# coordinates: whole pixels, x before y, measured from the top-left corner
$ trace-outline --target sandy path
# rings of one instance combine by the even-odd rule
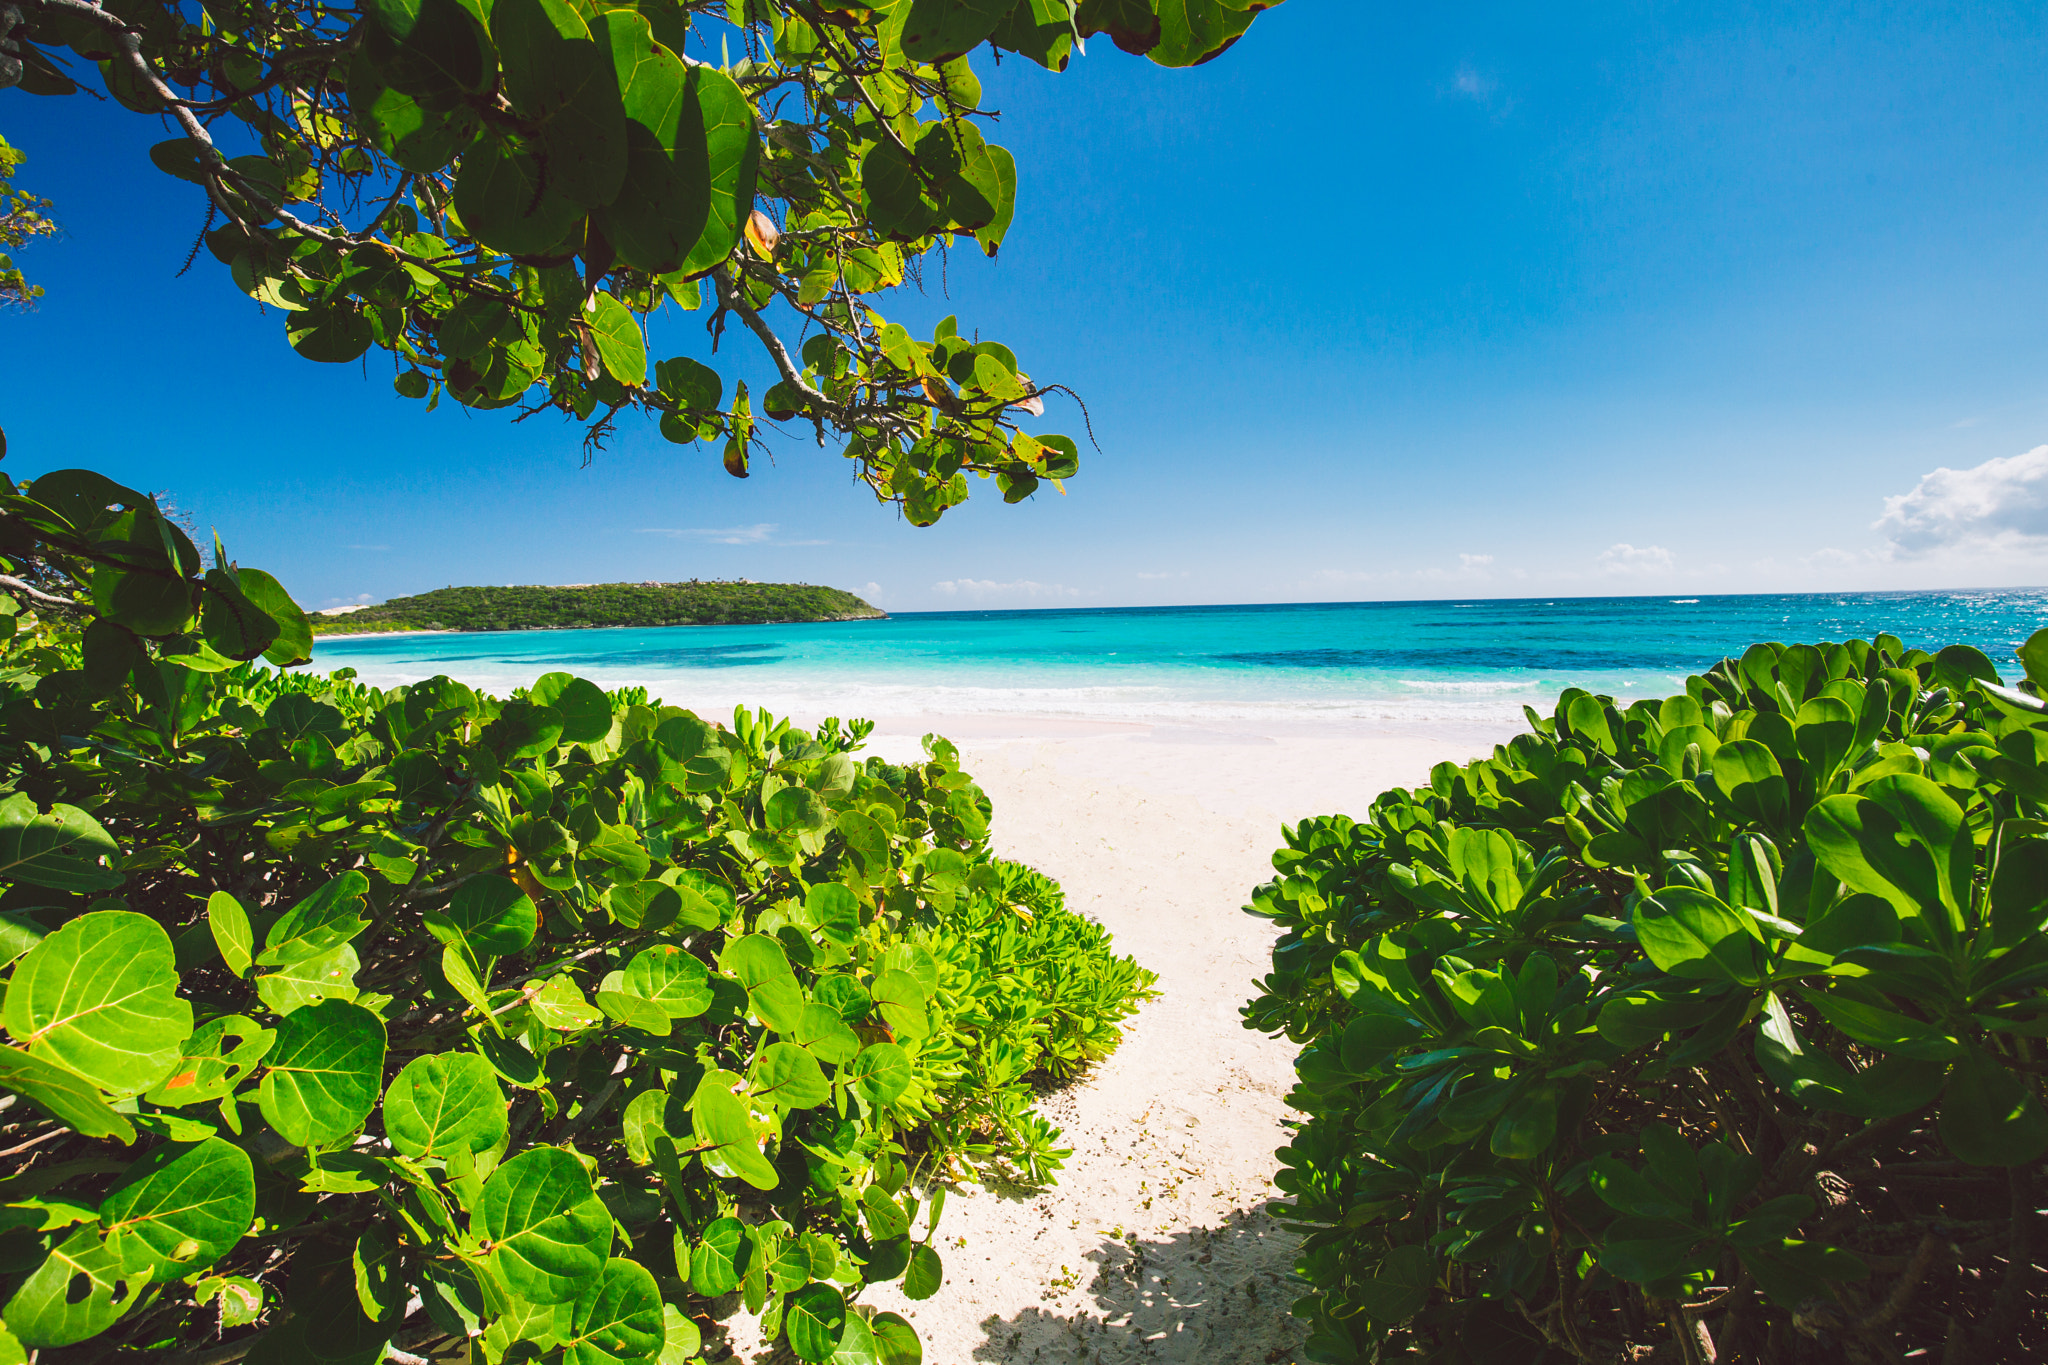
[[[1094,1073],[1041,1106],[1075,1150],[1056,1188],[1026,1199],[982,1189],[952,1193],[939,1230],[947,1283],[934,1300],[909,1304],[890,1291],[871,1300],[912,1317],[931,1365],[977,1362],[1195,1362],[1220,1365],[1290,1362],[1301,1335],[1288,1316],[1292,1238],[1264,1212],[1292,1074],[1292,1047],[1243,1029],[1237,1011],[1266,967],[1272,933],[1240,910],[1250,888],[1267,879],[1282,820],[1363,806],[1385,786],[1423,781],[1432,762],[1484,752],[1499,735],[1468,730],[1387,731],[1334,739],[1134,728],[1054,739],[972,734],[989,726],[933,720],[924,726],[951,735],[994,804],[997,848],[1061,880],[1072,906],[1109,926],[1119,946],[1158,974],[1161,997],[1140,1013],[1118,1053]],[[894,758],[914,751],[915,722],[884,726],[873,749]]]

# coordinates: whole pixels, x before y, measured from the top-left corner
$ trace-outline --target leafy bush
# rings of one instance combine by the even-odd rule
[[[2021,650],[2028,680],[2008,689],[1978,650],[1910,651],[1894,636],[1815,646],[1760,645],[1688,681],[1686,695],[1626,706],[1575,689],[1491,758],[1433,769],[1429,788],[1382,793],[1362,824],[1338,815],[1293,827],[1250,911],[1286,927],[1246,1024],[1303,1043],[1292,1104],[1307,1114],[1281,1152],[1285,1215],[1307,1232],[1299,1264],[1313,1360],[1617,1360],[1653,1342],[1675,1360],[1894,1360],[1914,1348],[1954,1359],[2024,1359],[2048,1346],[2038,1313],[2036,1184],[2048,1138],[2038,1041],[2048,1024],[2048,631]]]
[[[741,709],[730,728],[558,673],[503,701],[442,677],[396,691],[254,668],[182,632],[233,645],[212,627],[239,569],[193,581],[149,499],[110,484],[54,509],[69,481],[55,474],[4,496],[0,534],[32,551],[9,577],[48,614],[0,616],[0,958],[7,962],[0,1141],[20,1163],[0,1186],[0,1361],[95,1359],[117,1348],[157,1353],[216,1341],[207,1360],[375,1362],[392,1342],[423,1354],[594,1365],[695,1359],[737,1302],[804,1361],[914,1363],[921,1351],[907,1321],[857,1306],[864,1285],[901,1278],[912,1299],[938,1291],[940,1178],[968,1170],[1043,1181],[1061,1164],[1058,1133],[1029,1110],[1030,1086],[1106,1053],[1151,980],[1061,904],[1056,886],[987,852],[989,804],[942,739],[911,766],[856,761],[837,721],[812,734]],[[67,582],[102,607],[80,633]],[[157,547],[141,569],[114,559],[134,546]]]
[[[657,584],[622,583],[569,587],[451,587],[389,601],[338,616],[323,616],[314,622],[314,634],[357,634],[410,629],[507,630],[589,627],[772,623],[878,617],[885,614],[851,593],[811,585],[693,582]]]

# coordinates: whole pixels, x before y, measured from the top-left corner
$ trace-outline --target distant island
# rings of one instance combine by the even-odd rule
[[[579,628],[781,623],[885,618],[886,613],[848,592],[810,584],[695,581],[668,583],[645,582],[550,586],[450,587],[357,608],[339,608],[311,616],[314,635],[345,635],[409,631],[500,631]]]

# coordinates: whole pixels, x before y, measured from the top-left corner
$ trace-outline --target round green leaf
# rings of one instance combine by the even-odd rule
[[[493,1244],[485,1264],[513,1299],[543,1304],[572,1301],[603,1271],[612,1236],[612,1216],[594,1191],[585,1168],[572,1154],[555,1147],[533,1147],[497,1168],[483,1186],[475,1217],[478,1231]]]
[[[264,1117],[290,1144],[310,1147],[332,1141],[354,1132],[377,1104],[387,1041],[383,1021],[370,1011],[352,1003],[333,1000],[295,1010],[281,1021],[259,1092],[259,1106]]]
[[[22,1345],[39,1348],[72,1345],[106,1330],[144,1293],[146,1280],[122,1274],[116,1253],[102,1242],[96,1226],[83,1227],[60,1245],[28,1276],[0,1311],[0,1316]]]
[[[881,1365],[923,1365],[921,1344],[913,1327],[905,1318],[893,1313],[879,1313],[869,1323]]]
[[[695,1017],[708,1011],[713,998],[707,967],[693,955],[673,945],[658,944],[637,954],[623,971],[621,989],[650,1002],[671,1018]]]
[[[800,1359],[809,1362],[828,1362],[837,1349],[844,1332],[847,1314],[845,1301],[840,1292],[825,1283],[811,1283],[791,1294],[785,1305],[784,1324],[791,1347]]]
[[[476,1054],[455,1052],[419,1057],[407,1065],[389,1087],[383,1102],[386,1132],[393,1146],[409,1157],[445,1159],[458,1150],[474,1153],[493,1149],[507,1132],[507,1104],[489,1065]]]
[[[746,1234],[745,1225],[735,1218],[721,1217],[707,1224],[697,1245],[683,1256],[682,1233],[677,1234],[678,1274],[686,1274],[694,1291],[703,1297],[714,1298],[732,1291],[744,1277],[753,1244]]]
[[[301,900],[279,918],[266,935],[264,951],[256,958],[257,965],[272,967],[285,966],[327,954],[364,931],[368,924],[361,917],[362,900],[369,888],[368,880],[361,872],[350,870]]]
[[[521,951],[531,943],[538,927],[538,912],[532,900],[507,877],[488,875],[471,878],[458,887],[444,916],[478,956],[506,956]]]
[[[760,1050],[755,1056],[748,1086],[750,1094],[757,1101],[784,1109],[808,1108],[824,1103],[830,1096],[831,1090],[815,1057],[801,1046],[788,1042],[778,1042]]]
[[[893,1043],[877,1043],[864,1048],[848,1069],[861,1093],[872,1103],[882,1105],[890,1104],[907,1090],[912,1078],[912,1068],[908,1055],[902,1047]]]
[[[743,224],[754,204],[759,151],[754,113],[745,95],[726,72],[704,63],[689,67],[687,93],[695,96],[704,156],[703,176],[709,187],[710,203],[703,229],[680,269],[685,276],[699,275],[724,261],[741,238]],[[685,109],[678,126],[676,154],[678,162],[694,155],[697,134]],[[677,171],[693,184],[700,172],[692,164]]]
[[[828,1365],[880,1365],[881,1358],[879,1346],[868,1321],[857,1313],[849,1313],[845,1320],[845,1326],[837,1346],[829,1358]]]
[[[533,704],[553,707],[562,721],[560,740],[563,744],[593,743],[604,739],[610,733],[613,717],[612,702],[596,684],[560,671],[541,676],[529,691]],[[614,300],[610,300],[622,313],[626,310]]]
[[[176,995],[179,983],[172,944],[162,928],[146,916],[125,911],[93,911],[77,917],[35,945],[16,966],[4,1003],[6,1029],[37,1058],[64,1067],[103,1089],[125,1097],[145,1091],[169,1074],[192,1027],[191,1005]]]
[[[582,213],[568,198],[548,188],[541,159],[532,152],[501,142],[497,134],[485,131],[465,151],[455,185],[455,205],[464,225],[481,241],[498,250],[517,254],[540,254],[560,246]]]
[[[909,1264],[903,1277],[903,1291],[906,1297],[913,1300],[925,1300],[935,1295],[943,1284],[943,1265],[939,1253],[928,1244],[918,1244],[911,1249]]]
[[[612,1257],[577,1297],[573,1320],[573,1334],[564,1345],[564,1365],[622,1365],[626,1362],[644,1362],[660,1354],[666,1337],[661,1294],[652,1273],[635,1261]]]
[[[255,1212],[254,1171],[248,1154],[216,1136],[197,1143],[161,1146],[130,1166],[103,1201],[98,1213],[108,1246],[118,1260],[122,1276],[161,1281],[179,1279],[211,1264],[229,1251],[250,1228]]]
[[[591,307],[584,309],[584,321],[590,329],[605,371],[622,384],[633,387],[643,384],[647,376],[647,360],[645,342],[634,314],[619,299],[600,290]],[[607,706],[606,728],[609,729],[609,710]],[[570,738],[565,727],[564,739]]]
[[[268,1053],[275,1042],[275,1031],[260,1027],[243,1015],[217,1017],[199,1028],[181,1047],[181,1062],[173,1067],[171,1075],[146,1095],[150,1103],[164,1107],[179,1107],[218,1100],[229,1093]]]
[[[0,879],[27,883],[62,891],[85,892],[113,889],[121,884],[125,877],[107,866],[107,861],[120,853],[116,843],[92,816],[67,804],[54,804],[48,813],[39,813],[35,800],[18,791],[0,802]]]
[[[301,356],[317,362],[345,363],[358,359],[368,350],[373,338],[369,319],[350,302],[344,301],[287,313],[287,341]]]

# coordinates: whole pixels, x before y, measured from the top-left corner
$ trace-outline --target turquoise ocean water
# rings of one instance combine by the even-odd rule
[[[1916,647],[1969,642],[2012,673],[2014,647],[2048,622],[2048,588],[1964,592],[1639,597],[921,613],[868,622],[428,635],[324,641],[316,647],[316,666],[355,668],[363,680],[385,687],[442,673],[499,692],[558,669],[611,686],[638,683],[667,701],[710,712],[745,703],[800,716],[1019,713],[1071,718],[1235,725],[1511,720],[1571,684],[1625,698],[1681,691],[1684,676],[1758,640],[1835,640],[1890,631]]]

